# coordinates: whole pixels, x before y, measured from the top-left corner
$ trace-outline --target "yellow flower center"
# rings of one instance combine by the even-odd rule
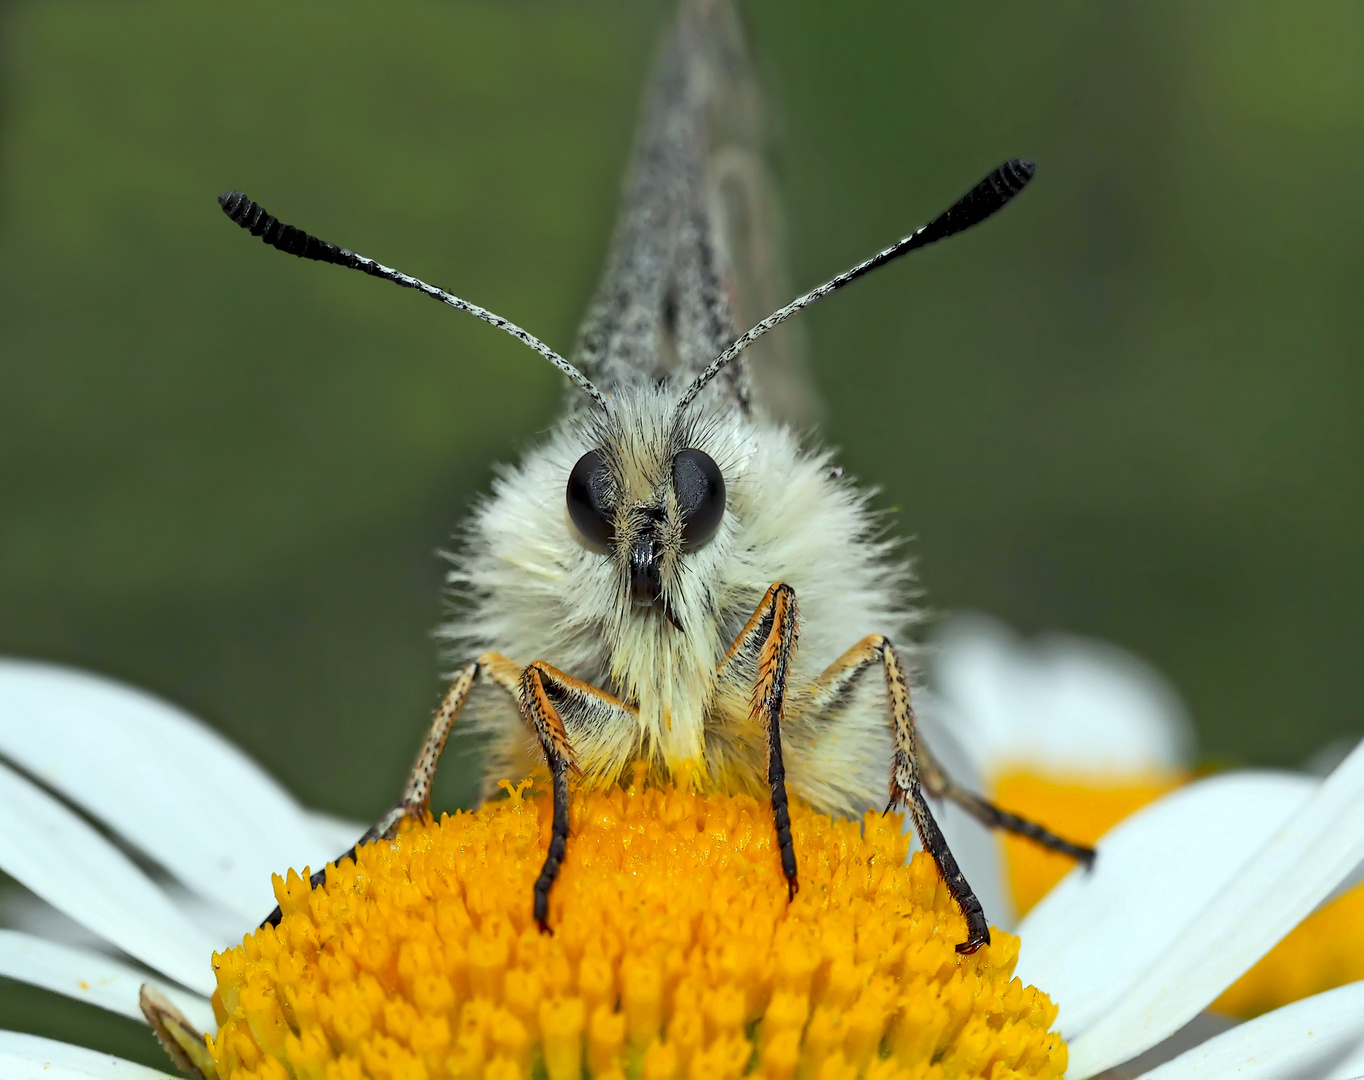
[[[1011,772],[1000,777],[995,784],[995,799],[1003,808],[1044,825],[1072,841],[1090,846],[1119,821],[1187,780],[1182,774],[1116,778],[1109,781],[1094,777],[1045,777],[1026,772]],[[1010,891],[1020,916],[1026,913],[1075,866],[1075,861],[1021,837],[1006,833],[1003,838]]]
[[[1226,1014],[1249,1019],[1302,998],[1364,978],[1364,886],[1360,886],[1310,916],[1215,1001],[1211,1007]],[[1026,773],[1014,773],[1001,777],[995,788],[999,804],[1078,842],[1091,844],[1125,817],[1190,778],[1181,774],[1106,782],[1099,778],[1048,778]],[[1004,840],[1010,887],[1020,913],[1026,912],[1073,867],[1073,862],[1011,835]]]
[[[552,936],[540,933],[531,919],[531,890],[549,840],[549,799],[523,797],[525,783],[503,800],[402,830],[395,842],[367,845],[313,890],[295,873],[275,881],[283,919],[215,957],[219,1030],[207,1045],[218,1080],[399,1080],[624,1077],[721,1079],[746,1075],[823,1080],[850,1078],[1060,1077],[1068,1059],[1048,997],[1012,976],[1019,940],[995,929],[992,944],[969,957],[954,952],[966,929],[929,858],[909,852],[899,817],[868,814],[862,823],[833,820],[797,803],[791,811],[802,888],[790,904],[776,853],[769,807],[747,796],[709,795],[639,785],[573,796],[569,855],[551,897]]]

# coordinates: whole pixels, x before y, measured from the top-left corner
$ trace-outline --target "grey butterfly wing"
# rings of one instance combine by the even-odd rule
[[[646,104],[605,273],[579,333],[573,361],[603,391],[697,374],[741,332],[787,299],[778,220],[762,142],[762,108],[736,16],[728,2],[695,2],[686,4],[659,61]],[[807,419],[813,399],[803,374],[798,330],[766,338],[717,378],[713,391],[747,412],[756,394],[761,407],[784,418]]]
[[[715,4],[710,13],[707,104],[707,192],[714,237],[725,272],[726,297],[740,331],[749,328],[795,296],[789,274],[781,199],[773,176],[770,113],[732,5]],[[807,338],[799,321],[787,323],[752,344],[744,353],[753,398],[774,417],[805,426],[817,417],[820,405],[807,367]]]

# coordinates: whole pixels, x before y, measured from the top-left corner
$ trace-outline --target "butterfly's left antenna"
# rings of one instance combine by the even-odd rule
[[[1029,183],[1035,172],[1034,162],[1019,158],[1006,162],[994,170],[950,207],[927,224],[872,257],[842,273],[772,313],[736,339],[711,362],[689,386],[676,406],[679,413],[691,403],[706,385],[746,347],[796,313],[864,275],[907,253],[951,236],[985,220],[1001,209]]]
[[[299,257],[355,269],[402,286],[415,289],[460,311],[466,312],[511,335],[534,350],[551,363],[602,407],[606,407],[606,398],[584,375],[565,358],[534,336],[509,320],[436,287],[349,250],[319,239],[297,228],[280,222],[242,192],[234,190],[220,196],[218,201],[229,218],[271,246]]]

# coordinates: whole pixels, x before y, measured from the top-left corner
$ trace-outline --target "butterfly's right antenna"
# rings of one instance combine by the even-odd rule
[[[233,190],[221,196],[218,201],[229,218],[271,246],[302,258],[349,267],[408,288],[413,288],[460,311],[466,312],[508,333],[530,347],[551,363],[602,407],[606,407],[606,398],[584,375],[565,358],[531,334],[503,317],[408,275],[349,250],[319,239],[295,227],[283,224],[240,191]]]
[[[1002,208],[1028,184],[1035,172],[1035,164],[1022,158],[1007,161],[990,173],[948,209],[933,220],[879,253],[833,278],[774,312],[736,339],[714,359],[688,387],[676,407],[679,413],[689,405],[706,385],[746,347],[796,313],[864,275],[909,252],[953,235],[983,221]]]

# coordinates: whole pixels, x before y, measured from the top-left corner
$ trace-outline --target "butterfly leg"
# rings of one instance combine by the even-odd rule
[[[814,695],[809,707],[816,715],[833,707],[850,692],[861,677],[878,665],[882,668],[890,709],[894,750],[890,772],[888,810],[905,805],[923,847],[936,864],[943,881],[967,922],[967,939],[956,946],[959,953],[973,953],[990,941],[988,924],[981,905],[959,867],[925,801],[921,781],[921,749],[906,673],[891,642],[882,635],[871,635],[861,640],[826,670],[813,686]]]
[[[767,775],[775,830],[782,868],[788,884],[789,896],[793,900],[799,887],[792,835],[781,738],[781,729],[789,666],[798,636],[796,600],[794,590],[783,582],[771,586],[751,618],[730,647],[718,669],[718,678],[722,681],[736,677],[738,672],[756,670],[751,699],[751,711],[754,719],[761,722],[766,744]]]
[[[937,764],[927,746],[916,742],[917,770],[922,788],[929,796],[954,802],[988,828],[999,829],[1022,836],[1044,847],[1075,859],[1089,868],[1097,855],[1093,849],[1066,840],[1038,824],[1003,809],[958,784]],[[851,688],[870,667],[883,662],[882,654],[891,644],[881,635],[872,635],[861,641],[830,667],[815,684],[816,695],[814,707],[818,710],[826,709]],[[897,750],[902,741],[897,732]]]
[[[357,848],[378,838],[391,838],[405,818],[419,819],[427,813],[432,783],[438,763],[454,724],[471,690],[481,676],[487,679],[491,668],[511,662],[495,654],[486,654],[477,660],[469,662],[458,672],[435,712],[431,726],[399,799],[392,808],[348,849],[333,860],[333,865],[347,858],[353,859]],[[326,881],[326,870],[324,866],[310,876],[310,886],[315,889]],[[282,911],[277,905],[261,925],[278,925]]]
[[[591,730],[633,730],[637,710],[596,687],[571,677],[541,661],[536,661],[525,668],[519,680],[519,699],[522,711],[540,741],[553,780],[553,814],[550,843],[543,866],[534,887],[533,916],[542,932],[550,932],[548,921],[549,896],[564,861],[569,830],[569,797],[568,774],[579,770],[570,738],[569,726],[586,734]]]
[[[538,661],[524,669],[500,653],[484,653],[460,670],[436,711],[431,726],[400,796],[395,805],[350,848],[332,862],[354,857],[357,848],[376,839],[392,839],[405,819],[422,819],[428,813],[431,787],[439,761],[454,725],[472,689],[477,685],[496,685],[511,696],[539,739],[554,782],[554,814],[550,849],[535,889],[534,918],[547,931],[548,896],[563,860],[568,832],[568,771],[577,769],[568,731],[585,729],[632,730],[636,720],[635,710],[609,694]],[[312,888],[325,883],[325,868],[311,875]],[[278,906],[264,922],[276,926],[282,916]]]
[[[959,867],[924,799],[919,777],[920,757],[917,727],[905,671],[892,644],[884,636],[876,635],[863,640],[875,652],[879,652],[889,699],[895,748],[890,772],[888,809],[902,805],[907,808],[924,849],[933,859],[950,894],[967,921],[967,939],[956,946],[957,953],[971,954],[990,942],[989,927],[981,905]]]
[[[1092,866],[1096,856],[1094,849],[1068,841],[1036,823],[1005,810],[958,784],[937,764],[927,746],[900,736],[900,722],[896,719],[897,754],[903,755],[905,743],[915,743],[916,772],[923,790],[931,797],[953,801],[988,828],[1001,829],[1024,837],[1046,848],[1075,859],[1087,868]],[[884,636],[872,635],[860,642],[825,672],[815,685],[820,695],[827,702],[835,701],[871,666],[882,658],[884,651],[892,648]],[[906,689],[905,698],[909,727],[913,728],[913,714]],[[892,779],[892,806],[895,793]]]
[[[998,829],[1024,837],[1043,847],[1075,859],[1088,869],[1094,865],[1096,852],[1093,848],[1071,842],[1055,834],[1041,825],[1003,809],[982,797],[962,787],[950,778],[926,752],[926,748],[920,747],[920,772],[924,789],[935,798],[945,798],[951,800],[988,828]]]
[[[959,946],[959,951],[972,952],[989,941],[988,927],[979,903],[957,865],[923,799],[923,794],[950,799],[988,826],[1014,832],[1091,866],[1094,858],[1093,850],[1071,843],[1036,824],[1001,809],[957,784],[933,759],[926,745],[920,743],[905,672],[891,643],[883,635],[871,635],[856,644],[816,680],[809,708],[817,715],[836,707],[866,673],[879,664],[884,672],[892,717],[895,751],[891,772],[889,809],[906,803],[925,850],[933,857],[948,889],[968,920],[968,940]]]

